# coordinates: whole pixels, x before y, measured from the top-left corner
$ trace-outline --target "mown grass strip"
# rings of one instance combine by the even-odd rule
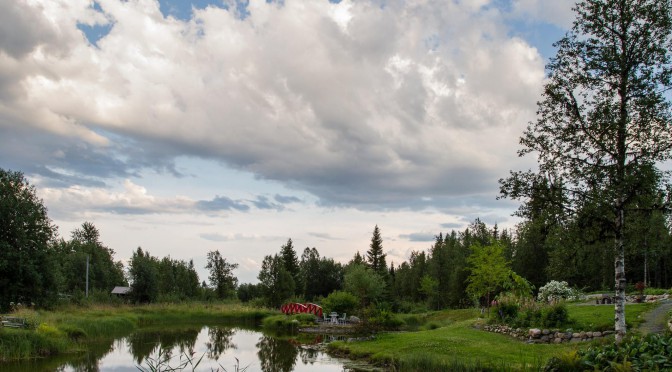
[[[604,305],[576,304],[568,305],[569,318],[575,323],[574,328],[578,330],[595,331],[614,330],[614,305]],[[642,313],[649,311],[658,305],[654,303],[641,303],[637,304],[626,304],[625,310],[626,316],[626,324],[629,330],[635,328],[643,321]]]
[[[556,345],[532,345],[523,343],[510,337],[478,330],[473,328],[473,320],[457,322],[435,330],[381,334],[371,341],[353,342],[354,343],[338,342],[330,344],[330,350],[338,354],[342,354],[357,358],[366,358],[375,363],[397,367],[403,366],[403,370],[421,370],[445,370],[446,366],[451,366],[451,370],[485,370],[489,369],[500,370],[514,370],[537,369],[550,358],[576,347],[568,344]]]

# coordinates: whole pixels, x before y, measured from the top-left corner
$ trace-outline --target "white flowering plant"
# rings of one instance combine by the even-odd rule
[[[545,285],[540,288],[537,298],[540,301],[551,303],[555,303],[561,300],[573,300],[579,298],[579,293],[575,290],[570,287],[566,281],[558,281],[552,280]]]

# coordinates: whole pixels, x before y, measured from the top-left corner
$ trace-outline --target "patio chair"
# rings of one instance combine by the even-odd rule
[[[347,322],[347,318],[346,313],[344,313],[342,318],[339,318],[338,321],[339,324],[346,324]]]

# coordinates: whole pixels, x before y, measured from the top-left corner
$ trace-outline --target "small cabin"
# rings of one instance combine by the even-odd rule
[[[130,291],[130,287],[116,286],[111,292],[111,294],[114,294],[119,296],[123,296],[127,295]]]

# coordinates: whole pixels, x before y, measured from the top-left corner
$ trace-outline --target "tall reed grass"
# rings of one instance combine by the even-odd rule
[[[12,329],[3,329],[0,333],[0,361],[4,361],[49,356],[64,352],[71,350],[72,346],[70,342],[66,338],[42,333],[35,331],[31,331]]]
[[[435,356],[421,353],[409,356],[399,359],[392,360],[390,368],[394,371],[424,372],[433,371],[451,371],[460,372],[493,371],[539,371],[543,369],[543,363],[540,361],[531,365],[520,365],[512,366],[505,362],[491,361],[485,362],[481,360],[467,361],[454,359],[446,361]]]
[[[66,306],[54,311],[23,309],[11,315],[26,318],[32,326],[30,329],[0,329],[0,361],[24,359],[82,350],[86,348],[86,343],[98,339],[114,338],[128,334],[139,328],[149,326],[159,326],[167,324],[208,323],[243,323],[255,326],[265,317],[279,312],[266,309],[254,308],[236,304],[196,303],[183,303],[179,304],[155,304],[138,306],[119,304],[91,304],[84,306]],[[42,329],[54,330],[47,335],[38,331],[43,324]]]

